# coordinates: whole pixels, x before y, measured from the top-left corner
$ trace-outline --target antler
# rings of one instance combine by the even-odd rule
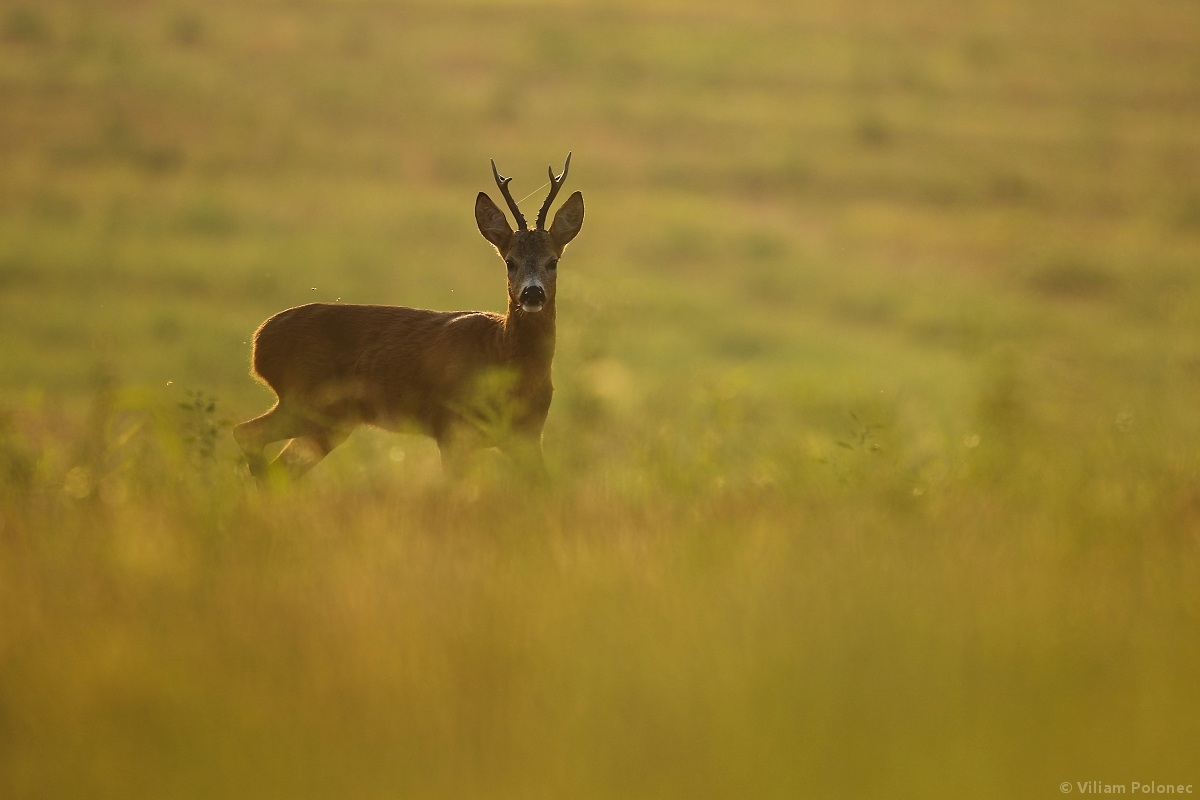
[[[516,202],[513,198],[508,186],[512,179],[511,177],[502,177],[498,171],[494,159],[490,161],[492,169],[497,184],[518,226],[519,230],[524,231],[528,231],[527,223]]]
[[[561,187],[567,176],[572,153],[568,152],[561,176],[555,177],[552,166],[549,169],[549,175],[551,183],[551,188],[539,212],[537,219],[537,229],[545,229],[545,223],[548,212]]]

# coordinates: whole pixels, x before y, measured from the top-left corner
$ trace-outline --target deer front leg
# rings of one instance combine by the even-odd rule
[[[460,422],[449,422],[434,433],[439,448],[444,478],[456,482],[466,477],[469,470],[471,454],[479,448],[479,435],[468,426]]]
[[[540,484],[546,482],[549,476],[546,466],[542,446],[541,427],[535,431],[523,431],[515,432],[500,445],[500,451],[509,458],[519,473]]]

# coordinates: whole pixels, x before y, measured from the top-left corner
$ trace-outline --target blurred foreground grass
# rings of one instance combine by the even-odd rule
[[[75,440],[99,445],[70,459],[46,440],[7,436],[0,594],[3,640],[4,781],[7,796],[514,796],[1036,796],[1069,779],[1126,774],[1192,781],[1197,724],[1198,503],[1193,460],[1148,470],[1114,441],[1081,443],[1078,457],[1008,475],[1010,466],[968,456],[920,495],[887,456],[852,442],[834,470],[797,463],[773,480],[710,482],[713,470],[667,450],[624,456],[624,472],[582,469],[541,494],[502,479],[452,488],[414,485],[383,451],[359,474],[329,474],[280,495],[249,490],[224,460],[206,457],[202,438],[164,452],[159,441],[184,442],[194,429],[191,412],[171,422],[115,413],[103,428]]]
[[[221,4],[44,2],[0,7],[0,796],[543,797],[1046,796],[1064,781],[1200,783],[1193,752],[1200,733],[1200,332],[1200,9],[1180,2],[777,3],[343,2]],[[226,426],[263,410],[267,396],[245,376],[250,331],[271,312],[312,299],[498,309],[503,273],[470,219],[493,156],[524,196],[569,149],[576,152],[570,184],[587,195],[589,222],[562,267],[556,397],[545,439],[555,485],[532,495],[489,457],[477,482],[444,487],[429,442],[361,433],[294,489],[262,494],[242,482]]]

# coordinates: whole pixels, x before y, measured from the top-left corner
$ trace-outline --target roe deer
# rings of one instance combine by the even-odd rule
[[[481,311],[446,312],[394,306],[314,303],[285,310],[264,321],[254,334],[251,373],[277,394],[276,404],[262,415],[234,427],[233,433],[253,475],[262,479],[277,463],[293,476],[305,473],[362,424],[428,434],[437,441],[446,473],[459,474],[470,451],[480,446],[498,446],[539,474],[545,474],[540,440],[552,397],[551,366],[555,345],[555,292],[557,264],[565,248],[579,233],[585,214],[581,192],[573,192],[545,228],[547,214],[568,174],[570,153],[558,177],[550,167],[550,189],[538,215],[535,229],[530,230],[509,189],[510,178],[502,177],[492,160],[493,176],[518,225],[515,232],[487,193],[478,193],[474,212],[480,234],[496,248],[507,267],[508,303],[506,315]],[[291,439],[270,466],[262,453],[267,444]]]

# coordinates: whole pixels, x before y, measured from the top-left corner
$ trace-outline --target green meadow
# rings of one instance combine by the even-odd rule
[[[0,796],[7,798],[1049,798],[1115,786],[1200,794],[1200,5],[1182,0],[1010,0],[878,2],[487,0],[0,0]],[[532,488],[499,454],[481,453],[471,479],[445,482],[433,440],[361,430],[300,482],[263,491],[246,478],[228,428],[267,409],[272,396],[248,376],[250,334],[271,313],[313,300],[503,310],[504,266],[474,227],[474,194],[497,194],[487,159],[494,157],[531,217],[568,150],[575,153],[566,189],[585,193],[588,218],[559,268],[556,392],[544,438],[551,484]]]

